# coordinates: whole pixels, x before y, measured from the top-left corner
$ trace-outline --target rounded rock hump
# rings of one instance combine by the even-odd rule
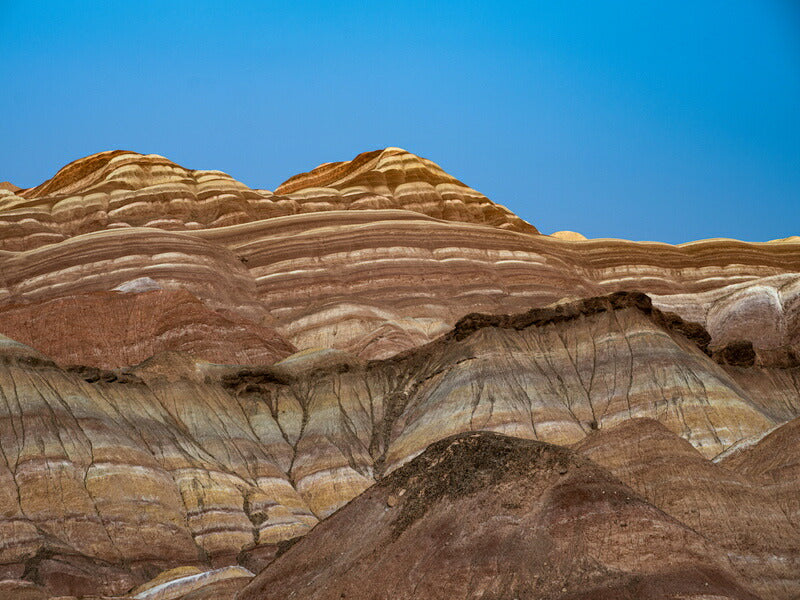
[[[20,191],[19,195],[26,198],[62,197],[75,195],[84,196],[93,193],[111,194],[117,192],[133,191],[168,185],[190,187],[196,187],[210,179],[227,184],[239,189],[249,188],[221,171],[194,170],[185,168],[162,156],[155,154],[141,154],[133,151],[119,150],[102,152],[78,159],[61,168],[53,177],[36,187]],[[151,193],[157,193],[158,189],[152,189]]]
[[[251,188],[220,171],[187,169],[162,156],[122,150],[106,151],[76,160],[61,168],[52,178],[33,188],[22,190],[10,185],[1,186],[0,223],[0,250],[25,251],[87,233],[129,227],[145,227],[182,231],[196,231],[254,222],[301,213],[353,210],[400,209],[454,222],[481,224],[524,233],[538,233],[536,228],[448,174],[432,162],[397,148],[359,154],[353,161],[327,163],[310,172],[293,177],[279,187],[276,193]]]
[[[587,239],[582,233],[566,230],[565,230],[563,231],[558,231],[551,234],[550,233],[550,237],[565,241],[586,241]]]
[[[63,167],[50,179],[37,186],[23,191],[20,195],[26,198],[39,198],[55,194],[68,194],[79,190],[84,191],[105,178],[108,174],[110,164],[116,158],[123,156],[138,157],[145,158],[138,153],[121,150],[112,150],[98,153],[72,161]]]
[[[42,353],[29,346],[4,335],[0,334],[0,364],[5,363],[23,362],[29,364],[45,364],[52,365],[53,363],[51,359]]]
[[[505,207],[495,203],[482,194],[450,175],[434,162],[400,148],[391,147],[360,154],[350,161],[323,164],[309,172],[292,177],[277,188],[274,194],[293,198],[301,204],[301,212],[337,209],[402,209],[420,213],[444,220],[488,225],[519,232],[537,234],[538,230]]]
[[[305,599],[438,598],[550,598],[559,600],[700,598],[755,600],[701,536],[653,506],[605,470],[566,448],[484,432],[471,432],[441,440],[328,518],[264,569],[237,597],[241,600],[266,600],[289,597],[299,589]]]
[[[59,170],[52,178],[33,188],[10,192],[14,195],[1,206],[3,230],[0,236],[0,250],[25,251],[87,233],[121,228],[140,227],[187,231],[230,225],[291,213],[291,207],[276,207],[270,200],[271,194],[254,191],[223,172],[187,169],[159,155],[145,155],[130,151],[116,150],[99,153],[76,160]]]

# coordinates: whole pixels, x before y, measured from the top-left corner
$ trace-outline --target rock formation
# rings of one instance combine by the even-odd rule
[[[104,593],[118,592],[161,569],[186,564],[228,564],[252,546],[270,546],[306,533],[310,527],[445,435],[481,429],[567,445],[635,416],[655,417],[710,457],[777,425],[761,407],[769,398],[753,401],[734,376],[707,356],[708,335],[700,328],[654,310],[645,295],[617,294],[533,311],[516,316],[469,315],[440,340],[388,360],[365,362],[340,352],[304,352],[262,369],[206,364],[177,353],[161,354],[131,370],[63,369],[27,347],[7,340],[0,382],[8,413],[0,439],[7,462],[5,520],[0,522],[10,543],[2,560],[11,572],[32,574],[33,580],[59,592],[74,592],[92,583],[72,572],[89,559],[107,566]],[[52,472],[58,469],[60,486],[52,488]],[[767,368],[752,366],[738,371],[759,370],[769,377]],[[74,510],[81,518],[66,527]]]
[[[137,364],[159,353],[172,350],[180,351],[211,362],[237,364],[271,364],[292,354],[297,350],[274,330],[229,312],[214,311],[185,289],[130,291],[118,291],[77,294],[24,304],[6,304],[0,310],[1,329],[7,336],[32,347],[47,348],[50,357],[63,365],[89,365],[107,370]]]
[[[163,573],[158,577],[132,591],[133,600],[177,600],[189,597],[196,600],[228,597],[232,598],[234,593],[243,587],[254,576],[251,572],[236,565],[208,571],[190,568],[186,569],[177,568]]]
[[[566,599],[753,598],[704,537],[659,510],[601,468],[562,447],[485,433],[471,433],[438,442],[321,524],[258,575],[240,594],[241,600],[301,597],[310,599],[367,598],[561,598]]]
[[[150,587],[189,578],[162,588],[179,598],[232,597],[244,579],[201,575],[239,563],[254,572],[268,568],[244,594],[292,594],[285,582],[309,573],[308,557],[331,550],[325,536],[368,533],[369,544],[389,544],[379,553],[367,545],[329,563],[361,575],[374,568],[398,577],[404,561],[389,569],[393,549],[420,565],[422,595],[441,598],[461,560],[477,561],[475,585],[457,593],[559,597],[651,597],[790,598],[800,593],[796,446],[800,405],[800,240],[757,244],[719,239],[677,245],[584,238],[567,231],[548,236],[426,160],[394,147],[294,176],[273,192],[251,189],[221,172],[187,170],[160,156],[114,151],[79,159],[34,189],[0,186],[0,581],[21,594],[124,594],[171,568]],[[468,465],[486,455],[499,479],[457,498],[438,495],[419,523],[398,534],[389,521],[408,501],[382,499],[413,466],[442,460],[442,478],[465,477],[463,467],[444,459],[463,450]],[[485,534],[519,560],[560,564],[557,578],[536,563],[519,582],[473,552],[482,521],[515,523]],[[434,517],[470,551],[433,561],[411,551],[434,547],[423,531]],[[536,455],[547,466],[504,478],[506,457]],[[585,509],[587,522],[607,533],[612,552],[595,544],[575,515]],[[360,597],[349,581],[327,572],[315,585]],[[502,498],[536,487],[522,516]],[[635,505],[607,505],[601,494],[636,492]],[[541,556],[524,539],[523,530],[546,536]],[[437,446],[441,439],[475,431],[496,432],[520,439],[467,435]],[[473,520],[442,520],[449,510],[476,509]],[[557,499],[565,481],[575,506]],[[569,465],[568,475],[547,470],[560,461]],[[387,576],[408,597],[410,587]],[[660,585],[674,596],[654,596]],[[314,527],[315,534],[286,550]],[[555,532],[564,518],[576,523]]]
[[[273,327],[297,348],[334,347],[354,352],[365,358],[383,358],[435,339],[468,312],[514,313],[573,297],[597,295],[623,289],[648,292],[658,306],[706,326],[720,345],[740,338],[751,326],[759,331],[754,343],[767,361],[799,353],[800,333],[800,243],[748,244],[731,240],[710,240],[677,246],[609,240],[574,242],[534,234],[536,229],[443,172],[437,165],[396,148],[361,155],[349,163],[332,163],[290,179],[274,193],[253,190],[217,171],[189,171],[159,156],[110,151],[73,162],[39,187],[0,196],[0,250],[0,304],[21,304],[112,289],[146,276],[165,289],[186,289],[214,310],[232,311],[258,325]],[[58,355],[57,349],[41,347],[47,354]]]
[[[757,473],[731,467],[751,452],[754,456],[766,450],[771,442],[762,442],[736,455],[738,459],[720,460],[716,464],[704,458],[688,443],[656,421],[649,419],[633,419],[609,430],[595,432],[576,446],[577,451],[609,470],[653,504],[701,534],[726,556],[735,571],[765,598],[793,598],[800,594],[800,583],[796,575],[800,570],[800,510],[787,510],[786,499],[797,499],[800,492],[800,479],[797,475],[779,478],[783,488],[782,503],[777,496],[773,482],[765,486],[760,480],[763,470]],[[795,454],[784,439],[782,461]],[[780,438],[791,425],[784,425],[774,435]],[[767,461],[759,461],[760,468],[768,467]]]

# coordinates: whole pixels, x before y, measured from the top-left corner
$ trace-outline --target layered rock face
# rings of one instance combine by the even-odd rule
[[[36,189],[0,188],[0,581],[24,594],[122,594],[172,568],[148,588],[176,598],[232,598],[247,578],[203,574],[238,563],[256,573],[277,559],[243,594],[255,598],[295,594],[318,574],[311,598],[337,594],[384,598],[390,588],[368,592],[333,571],[352,567],[353,578],[381,571],[403,598],[416,594],[400,574],[419,566],[418,597],[501,596],[570,598],[601,597],[791,598],[800,592],[794,425],[800,413],[800,244],[795,238],[760,245],[714,239],[680,245],[587,239],[568,231],[549,237],[428,161],[394,147],[293,176],[273,193],[249,188],[220,172],[187,170],[162,157],[117,151],[76,160]],[[419,474],[441,463],[440,480],[461,481],[471,469],[485,474],[461,496],[427,497],[433,481]],[[364,531],[369,543],[327,560],[324,574],[309,559],[333,551],[332,539]],[[473,431],[499,432],[525,441],[469,436],[424,451],[444,438]],[[517,560],[522,580],[491,562],[506,552]],[[429,508],[398,532],[395,515]],[[459,552],[447,550],[437,526],[459,538]],[[473,585],[452,577],[474,562]],[[611,505],[602,496],[624,492],[632,501]],[[323,520],[320,534],[285,550]],[[416,501],[398,499],[413,479]],[[532,470],[504,470],[524,457]],[[477,554],[479,540],[492,540],[484,557]],[[461,509],[475,512],[463,522],[452,518]]]
[[[1,387],[7,410],[0,441],[7,461],[4,562],[11,573],[27,573],[33,580],[62,593],[84,590],[119,592],[163,568],[186,564],[227,564],[253,545],[268,546],[306,533],[311,526],[446,435],[479,429],[563,444],[579,441],[590,433],[642,415],[658,419],[710,457],[777,424],[724,369],[704,353],[709,338],[702,329],[654,310],[644,295],[618,294],[507,317],[471,315],[440,340],[389,360],[365,362],[336,351],[301,353],[272,366],[255,369],[201,363],[182,354],[162,354],[129,371],[64,370],[25,346],[7,340]],[[106,567],[102,585],[86,575],[88,559]]]
[[[10,304],[0,308],[1,329],[10,337],[35,348],[47,348],[51,358],[63,365],[88,365],[109,369],[138,364],[156,354],[171,350],[184,352],[210,362],[240,364],[271,364],[292,354],[297,350],[273,329],[258,324],[229,311],[214,311],[185,289],[162,290],[144,280],[133,281],[133,289],[73,295],[20,305]]]
[[[60,170],[53,178],[36,187],[24,190],[10,184],[0,186],[0,250],[28,250],[85,233],[125,227],[149,227],[172,230],[198,230],[293,214],[333,210],[402,209],[448,220],[486,224],[512,230],[537,233],[534,227],[446,173],[434,163],[397,148],[359,154],[352,162],[325,164],[308,173],[295,176],[280,186],[275,193],[264,190],[253,190],[222,172],[188,170],[158,155],[145,155],[124,151],[105,152],[74,161]]]
[[[771,469],[768,460],[758,460],[759,470],[751,473],[743,465],[758,454],[769,452],[774,439],[782,449],[780,463],[796,462],[796,447],[787,443],[798,428],[795,421],[781,427],[766,440],[738,452],[735,457],[712,462],[704,458],[688,443],[655,420],[635,418],[609,430],[595,432],[575,447],[578,451],[609,470],[650,502],[700,533],[728,558],[733,569],[765,598],[795,598],[800,592],[800,583],[796,575],[800,570],[800,513],[797,509],[800,478],[790,470],[764,484],[762,477]]]
[[[399,148],[389,148],[382,150],[364,153],[351,161],[324,164],[309,172],[292,177],[277,188],[274,194],[291,198],[300,204],[301,212],[315,212],[331,210],[403,209],[449,221],[483,224],[525,233],[538,233],[535,227],[524,221],[504,207],[496,204],[448,174],[432,161],[414,155]]]
[[[287,181],[274,193],[250,189],[218,171],[189,171],[161,157],[117,151],[87,157],[65,167],[51,180],[30,190],[0,192],[0,245],[9,252],[0,253],[0,304],[20,304],[113,289],[147,276],[164,289],[186,289],[214,310],[232,311],[258,325],[274,327],[297,348],[333,347],[354,352],[365,358],[384,358],[437,338],[468,312],[515,313],[572,297],[591,296],[623,289],[649,292],[658,306],[706,326],[719,347],[743,338],[753,342],[762,361],[793,363],[800,338],[800,243],[747,244],[730,240],[712,240],[675,246],[610,240],[572,241],[536,234],[533,227],[450,176],[433,163],[396,148],[362,154],[350,162],[329,164]]]

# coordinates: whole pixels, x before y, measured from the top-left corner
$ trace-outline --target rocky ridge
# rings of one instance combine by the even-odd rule
[[[623,289],[647,292],[658,306],[706,326],[717,345],[748,338],[767,360],[791,360],[800,343],[800,246],[795,242],[750,244],[729,240],[709,240],[676,246],[611,240],[569,241],[539,234],[511,213],[453,179],[434,164],[397,148],[363,154],[349,163],[332,163],[290,179],[273,194],[250,189],[218,171],[189,171],[161,157],[118,151],[99,154],[71,163],[44,185],[0,196],[0,303],[0,307],[108,291],[147,276],[164,289],[185,289],[213,310],[229,311],[260,326],[272,327],[296,348],[335,347],[369,358],[384,358],[435,339],[467,312],[515,313],[572,297],[594,296]],[[47,354],[58,355],[58,348],[41,347]]]
[[[510,317],[472,315],[438,341],[389,359],[365,362],[335,351],[302,353],[269,367],[245,368],[202,363],[183,354],[164,353],[130,370],[62,369],[39,353],[7,339],[0,381],[6,412],[0,439],[6,461],[4,519],[0,522],[7,544],[1,559],[8,574],[24,575],[62,594],[85,590],[115,594],[165,568],[186,564],[215,566],[235,562],[257,547],[273,547],[299,535],[444,436],[479,429],[566,445],[634,417],[654,417],[709,458],[778,424],[762,407],[769,399],[752,400],[745,387],[707,354],[708,335],[699,327],[661,313],[641,294],[617,294]],[[106,565],[102,584],[89,575],[94,564]],[[59,487],[52,488],[53,472],[58,472]]]

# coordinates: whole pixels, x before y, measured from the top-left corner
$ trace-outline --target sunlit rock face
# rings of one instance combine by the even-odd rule
[[[287,196],[297,201],[301,212],[317,212],[323,210],[403,209],[448,221],[483,224],[525,233],[538,233],[537,229],[505,208],[492,202],[482,194],[470,188],[447,173],[436,164],[399,148],[388,148],[383,150],[363,153],[351,161],[324,164],[309,172],[293,176],[276,189],[276,196]]]
[[[506,229],[536,233],[534,227],[446,173],[434,163],[396,147],[359,155],[353,161],[323,165],[308,173],[295,176],[280,186],[275,193],[251,189],[221,171],[188,170],[159,155],[144,155],[127,151],[104,152],[74,161],[60,170],[53,178],[36,187],[24,190],[7,183],[0,187],[0,226],[0,250],[27,250],[85,233],[115,228],[144,227],[183,231],[213,228],[292,214],[344,209],[354,210],[399,208],[447,220],[486,224]]]
[[[277,574],[308,572],[306,558],[328,547],[310,537],[294,553],[288,545],[324,520],[339,537],[346,522],[382,541],[388,522],[373,519],[375,491],[444,437],[480,431],[571,448],[599,464],[590,479],[572,479],[569,498],[602,496],[585,507],[598,527],[624,521],[628,530],[609,530],[616,549],[563,550],[576,542],[569,531],[551,535],[553,523],[569,526],[583,509],[557,504],[560,518],[533,520],[496,538],[529,561],[531,548],[514,545],[521,532],[550,530],[548,559],[565,566],[563,580],[538,572],[530,590],[565,598],[647,596],[660,586],[691,598],[792,598],[799,593],[796,482],[791,460],[791,422],[800,412],[800,241],[791,238],[761,245],[721,239],[679,245],[591,239],[567,231],[548,236],[421,157],[390,147],[292,177],[273,193],[249,188],[219,171],[190,171],[162,157],[115,150],[75,161],[37,188],[0,187],[0,579],[29,595],[124,594],[151,579],[176,598],[232,598],[247,578],[196,577],[239,563],[254,573],[277,561],[242,594],[288,593],[284,582],[272,588]],[[602,491],[626,485],[638,495],[636,514],[604,503]],[[483,521],[517,517],[493,487],[484,493]],[[431,565],[429,598],[450,598],[444,563]],[[495,590],[478,584],[468,596],[515,594],[529,589],[507,581]],[[425,548],[434,543],[417,532],[394,549]],[[486,582],[501,575],[467,551]],[[324,575],[332,591],[355,593],[349,582]],[[552,497],[536,497],[529,509],[555,511]],[[564,474],[547,472],[538,484],[550,486]],[[511,488],[531,486],[525,477],[504,482]],[[467,506],[442,503],[441,515]],[[703,565],[689,577],[684,561]],[[663,536],[648,528],[656,514]],[[639,550],[663,542],[654,555]]]
[[[119,288],[146,279],[161,289],[185,289],[215,311],[231,311],[259,326],[273,327],[297,348],[336,347],[366,358],[384,358],[435,339],[468,312],[513,313],[572,297],[585,297],[624,289],[650,292],[658,306],[706,326],[720,345],[744,336],[772,361],[797,351],[800,245],[790,239],[780,243],[748,244],[731,240],[711,240],[675,246],[619,240],[578,240],[577,236],[541,236],[535,228],[444,172],[437,164],[397,148],[365,153],[348,162],[327,164],[289,179],[274,193],[251,189],[220,172],[188,170],[162,157],[122,151],[101,153],[70,163],[45,184],[26,190],[0,189],[0,248],[0,304],[21,304]],[[758,339],[744,334],[758,328]]]

